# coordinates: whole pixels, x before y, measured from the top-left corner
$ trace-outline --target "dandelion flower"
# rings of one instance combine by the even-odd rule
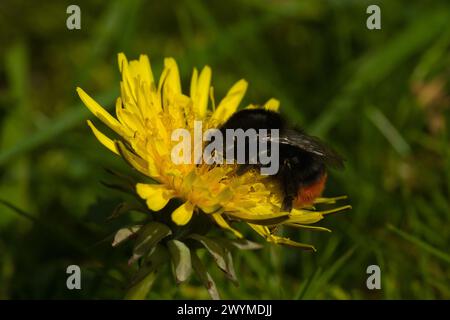
[[[181,200],[182,204],[171,213],[172,220],[179,226],[187,225],[195,215],[207,215],[219,226],[230,231],[240,238],[242,234],[230,225],[230,221],[243,221],[269,242],[315,250],[311,245],[301,243],[276,235],[271,227],[283,225],[320,230],[326,229],[309,225],[320,221],[327,214],[347,209],[350,206],[342,206],[326,211],[319,211],[312,207],[292,209],[289,213],[281,210],[282,194],[279,184],[253,170],[241,175],[235,175],[234,165],[217,166],[205,164],[175,164],[171,159],[171,153],[177,142],[172,140],[172,131],[181,128],[189,130],[194,136],[194,120],[202,121],[203,129],[216,128],[226,121],[237,109],[247,89],[247,81],[238,80],[229,90],[223,99],[216,105],[211,84],[212,71],[208,65],[199,72],[194,68],[188,94],[182,91],[179,70],[174,58],[165,58],[164,69],[157,83],[154,77],[149,59],[146,55],[141,55],[139,60],[128,61],[124,54],[120,53],[117,58],[122,77],[120,85],[121,95],[116,101],[115,118],[81,88],[77,88],[80,98],[93,114],[117,134],[115,138],[108,137],[96,128],[92,122],[88,121],[89,126],[99,141],[107,148],[124,159],[139,172],[158,183],[136,183],[135,192],[145,201],[149,209],[156,212],[161,210],[174,198]],[[276,111],[279,107],[279,101],[271,99],[261,107]],[[316,198],[315,203],[333,203],[341,198]],[[195,159],[199,151],[194,149],[191,156]]]

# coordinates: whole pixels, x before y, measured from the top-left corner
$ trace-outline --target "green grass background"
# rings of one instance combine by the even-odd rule
[[[272,96],[281,100],[282,113],[292,121],[336,147],[347,159],[346,171],[331,172],[326,192],[328,196],[347,194],[353,210],[329,217],[319,224],[332,229],[333,233],[288,232],[292,238],[314,244],[319,252],[313,253],[270,245],[259,251],[234,253],[240,285],[235,287],[210,263],[210,269],[224,299],[450,299],[449,219],[450,215],[450,151],[448,124],[450,99],[450,4],[447,0],[423,1],[276,0],[222,1],[77,1],[82,13],[82,30],[69,31],[66,27],[66,1],[34,2],[19,0],[0,2],[0,198],[14,205],[16,209],[0,204],[0,299],[49,298],[122,298],[132,270],[126,264],[131,247],[111,248],[109,241],[102,241],[121,225],[121,221],[106,222],[106,218],[124,196],[101,185],[100,181],[109,179],[103,168],[131,171],[121,161],[99,145],[84,121],[91,116],[75,94],[75,86],[81,86],[109,108],[120,91],[116,55],[123,50],[132,59],[143,53],[149,54],[157,75],[161,72],[163,57],[172,56],[178,61],[186,92],[192,68],[209,64],[213,70],[213,82],[217,101],[237,79],[246,78],[250,84],[244,103],[263,103]],[[153,299],[208,298],[207,293],[196,279],[177,287],[168,267],[159,276],[149,296]],[[66,290],[66,266],[76,263],[82,267],[82,291]],[[371,4],[381,5],[382,29],[371,31],[366,28],[366,7]],[[381,267],[382,290],[367,290],[366,267],[375,263]]]

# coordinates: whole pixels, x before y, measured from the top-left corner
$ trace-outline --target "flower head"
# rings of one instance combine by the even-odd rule
[[[186,129],[194,135],[195,121],[202,121],[203,129],[216,128],[225,122],[238,108],[247,88],[247,82],[241,79],[233,85],[223,99],[216,105],[211,84],[211,69],[207,65],[199,73],[195,68],[192,75],[189,94],[182,91],[179,70],[174,58],[165,58],[164,69],[157,83],[154,77],[148,57],[142,54],[139,59],[128,62],[125,55],[121,53],[118,57],[119,68],[122,74],[121,94],[116,103],[116,118],[111,115],[85,92],[81,88],[77,88],[79,96],[92,113],[117,134],[117,138],[111,139],[98,130],[90,120],[88,124],[99,141],[110,150],[120,156],[142,174],[152,179],[156,183],[136,183],[135,191],[146,203],[151,211],[160,211],[174,198],[181,200],[182,204],[171,213],[171,218],[179,227],[188,224],[195,215],[207,215],[219,226],[232,232],[238,237],[242,237],[241,233],[230,225],[231,221],[244,221],[267,241],[295,246],[307,249],[315,249],[311,246],[275,235],[275,226],[283,225],[320,230],[328,229],[308,225],[319,222],[326,214],[347,209],[348,205],[325,211],[315,210],[314,206],[295,208],[288,212],[282,210],[282,195],[281,186],[268,176],[260,175],[256,170],[251,170],[241,175],[236,175],[236,164],[224,165],[198,164],[195,160],[188,163],[174,163],[171,157],[172,151],[178,142],[172,139],[172,133],[177,129]],[[260,107],[277,111],[280,103],[273,98]],[[341,198],[319,198],[314,199],[314,204],[325,203],[332,204]],[[204,145],[196,145],[188,156],[194,159],[198,157]]]

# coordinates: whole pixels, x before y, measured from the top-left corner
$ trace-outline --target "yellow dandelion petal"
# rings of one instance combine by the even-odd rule
[[[326,215],[335,213],[343,211],[352,209],[352,206],[350,205],[347,205],[339,207],[324,211],[320,211],[320,212],[322,215]]]
[[[119,135],[123,136],[123,131],[119,122],[112,116],[99,104],[94,100],[81,88],[77,87],[77,92],[80,98],[88,109],[100,120]]]
[[[293,223],[287,223],[286,225],[298,228],[311,230],[316,231],[328,232],[332,232],[330,229],[323,227],[307,225],[303,224]]]
[[[214,95],[214,90],[213,86],[211,86],[209,92],[209,98],[211,101],[212,107],[212,111],[215,112],[216,108],[215,100]]]
[[[208,103],[208,95],[209,97],[211,78],[212,74],[210,66],[205,66],[201,72],[197,82],[195,86],[195,91],[192,95],[191,91],[191,97],[193,101],[195,114],[197,115],[199,119],[203,119],[206,114]]]
[[[123,142],[119,141],[115,141],[115,143],[116,147],[120,154],[122,158],[126,161],[134,168],[145,175],[150,176],[148,171],[149,165],[147,161],[141,158],[137,155],[127,148]]]
[[[316,204],[323,203],[331,204],[335,204],[337,201],[346,199],[349,197],[345,196],[340,196],[338,197],[327,198],[319,197],[314,200],[315,205]]]
[[[154,159],[147,158],[147,164],[148,172],[148,176],[152,177],[154,179],[158,179],[160,176],[157,163],[156,162]]]
[[[102,144],[107,148],[118,155],[120,155],[119,152],[116,147],[114,141],[109,138],[97,129],[90,120],[87,120],[87,123],[93,132],[95,136],[100,142]]]
[[[197,91],[198,75],[198,71],[196,67],[195,69],[194,67],[191,79],[190,88],[190,95],[193,100],[197,93]]]
[[[133,60],[129,62],[126,57],[123,53],[118,53],[118,62],[119,68],[122,73],[124,77],[123,80],[128,81],[132,81],[137,78],[141,81],[146,82],[150,86],[154,81],[151,67],[149,59],[147,55],[140,55],[139,60]]]
[[[147,55],[140,55],[140,57],[138,61],[131,61],[130,66],[130,71],[132,76],[135,77],[140,77],[142,81],[146,82],[149,86],[150,85],[154,82],[154,80],[150,63],[149,59]]]
[[[144,128],[141,120],[137,114],[131,111],[128,104],[127,103],[127,108],[121,108],[123,107],[116,108],[116,113],[117,117],[120,121],[122,123],[123,127],[126,127],[130,133],[130,135],[134,134],[136,132],[142,132]]]
[[[173,221],[178,225],[183,226],[181,225],[186,225],[190,220],[191,219],[193,214],[194,206],[191,202],[187,201],[184,204],[179,207],[174,211],[173,211],[171,216]]]
[[[173,191],[168,189],[164,185],[156,184],[148,184],[138,183],[136,186],[136,191],[139,196],[146,201],[148,208],[154,211],[158,211],[164,208],[167,204],[174,196]]]
[[[247,89],[248,83],[243,79],[234,84],[233,86],[228,92],[226,96],[222,99],[217,108],[212,116],[211,120],[213,123],[220,124],[226,121],[237,109]]]
[[[266,238],[271,235],[269,228],[266,226],[255,224],[249,223],[249,226],[254,230],[261,236],[265,238]]]
[[[311,251],[316,251],[315,247],[311,245],[298,242],[292,240],[288,238],[272,235],[271,235],[267,237],[267,241],[272,242],[276,244],[281,244],[300,248]]]
[[[287,223],[313,224],[323,219],[323,215],[321,212],[317,211],[310,211],[304,210],[292,209],[288,220],[287,219]]]
[[[232,232],[235,236],[239,238],[243,238],[243,235],[238,231],[230,226],[220,213],[214,213],[216,214],[212,214],[212,216],[215,221],[219,226]]]
[[[118,62],[119,70],[122,74],[123,71],[123,66],[126,64],[128,64],[128,61],[124,53],[122,51],[120,54],[119,52],[117,59],[118,57]]]
[[[129,65],[128,61],[126,57],[122,52],[118,56],[118,60],[120,71],[121,69],[122,77],[121,90],[122,100],[126,103],[131,101],[136,102],[137,98],[136,97],[135,82],[137,79],[133,76],[131,74],[129,69]],[[135,111],[137,110],[132,110]]]
[[[279,109],[280,104],[279,100],[272,98],[265,103],[263,107],[264,109],[277,112]]]
[[[178,67],[176,61],[172,58],[167,58],[164,60],[164,64],[167,71],[167,78],[164,80],[166,81],[165,86],[166,88],[170,88],[173,92],[173,94],[181,94],[181,82]]]

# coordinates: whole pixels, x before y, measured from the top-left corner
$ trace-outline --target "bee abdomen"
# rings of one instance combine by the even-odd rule
[[[327,173],[325,171],[316,181],[308,185],[302,186],[298,189],[298,193],[293,202],[293,208],[299,208],[313,204],[315,199],[321,196],[324,189],[327,177]]]

